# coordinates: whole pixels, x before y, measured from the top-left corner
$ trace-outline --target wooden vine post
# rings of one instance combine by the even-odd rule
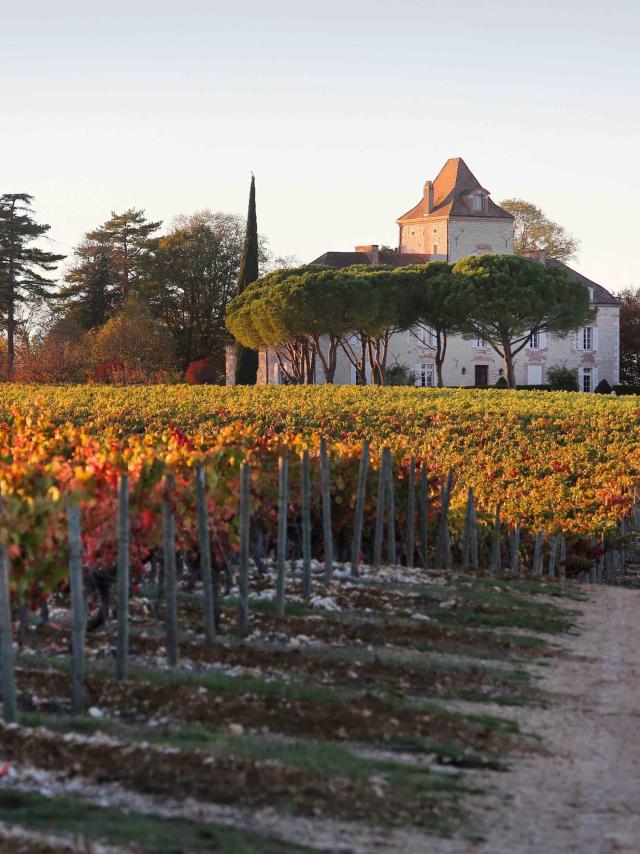
[[[538,531],[536,534],[532,566],[533,573],[536,577],[542,574],[543,558],[544,532]]]
[[[388,461],[386,469],[386,492],[388,513],[387,528],[387,533],[388,541],[387,545],[388,551],[388,564],[392,566],[397,564],[395,513],[395,486],[393,470],[393,458],[390,449],[387,449],[388,453]]]
[[[250,545],[250,467],[246,461],[241,467],[240,492],[240,539],[239,562],[238,601],[238,626],[241,633],[245,636],[249,631],[249,604],[248,589]]]
[[[11,606],[9,582],[9,564],[7,541],[3,539],[0,543],[0,670],[3,704],[3,712],[4,720],[8,723],[13,723],[18,721],[14,658],[13,651],[13,640]],[[4,514],[4,506],[2,497],[0,494],[0,513]]]
[[[556,576],[556,569],[558,549],[558,541],[559,539],[557,534],[552,534],[550,541],[550,549],[548,569],[548,574],[552,578]]]
[[[206,496],[206,475],[204,467],[201,463],[197,468],[196,475],[196,490],[198,534],[200,566],[203,588],[203,615],[204,629],[206,640],[211,643],[215,641],[216,635],[215,619],[216,601],[211,559],[209,528],[209,517]]]
[[[170,667],[177,666],[178,654],[177,595],[176,558],[176,527],[174,505],[175,478],[172,473],[168,473],[165,478],[165,493],[163,503],[163,535],[164,565],[165,599],[165,641],[167,662]]]
[[[491,549],[491,563],[490,568],[492,574],[497,574],[500,569],[500,546],[501,524],[500,512],[501,508],[500,504],[497,505],[492,534]]]
[[[407,565],[410,569],[414,566],[415,546],[415,459],[411,454],[409,462],[408,483],[407,520]]]
[[[451,494],[453,482],[453,470],[450,468],[446,482],[443,480],[440,486],[440,518],[438,538],[436,549],[436,566],[440,569],[451,569],[451,555],[449,525],[449,511]]]
[[[118,680],[126,680],[128,675],[129,623],[130,554],[129,474],[125,472],[120,477],[118,482],[117,505],[117,624],[116,673]]]
[[[424,464],[420,468],[419,489],[419,499],[420,511],[419,509],[420,524],[419,528],[420,532],[420,547],[422,567],[425,571],[428,567],[428,556],[427,552],[428,546],[428,484],[427,471]]]
[[[310,598],[311,594],[311,522],[310,499],[311,486],[310,481],[310,463],[308,450],[304,450],[302,454],[301,479],[302,495],[302,536],[303,558],[303,597],[305,600]]]
[[[382,560],[382,551],[384,527],[384,521],[386,490],[386,470],[388,463],[388,456],[389,448],[384,447],[381,452],[380,463],[378,477],[378,484],[374,538],[373,559],[373,566],[380,567]]]
[[[359,468],[356,499],[353,533],[351,552],[351,575],[355,577],[359,576],[360,572],[360,556],[364,515],[366,488],[366,483],[369,461],[369,440],[364,440],[362,447]]]
[[[72,627],[72,659],[71,664],[72,686],[72,698],[71,705],[73,714],[82,714],[85,704],[85,640],[86,622],[82,565],[81,516],[81,507],[70,498],[67,502],[67,514],[70,588]]]
[[[475,522],[475,513],[473,489],[468,486],[467,493],[467,500],[466,504],[464,528],[463,532],[462,565],[465,570],[469,569],[471,561],[472,528]]]
[[[320,443],[321,492],[322,500],[323,529],[324,561],[324,581],[325,585],[330,583],[332,577],[333,565],[333,550],[331,504],[330,483],[330,472],[327,445],[326,439],[322,439]]]
[[[516,521],[511,533],[511,564],[510,569],[513,574],[517,576],[519,569],[520,545],[521,528],[520,524]]]
[[[288,457],[286,449],[279,458],[279,486],[278,509],[278,525],[276,551],[276,612],[278,617],[283,617],[285,613],[285,568],[287,548],[288,526]]]

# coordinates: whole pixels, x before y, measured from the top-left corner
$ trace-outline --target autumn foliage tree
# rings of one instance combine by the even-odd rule
[[[620,300],[620,381],[625,384],[640,386],[640,290],[625,289],[618,296]]]
[[[501,206],[514,216],[514,247],[516,254],[523,254],[532,250],[544,250],[547,256],[564,262],[571,260],[575,255],[579,244],[577,239],[567,231],[564,227],[553,221],[536,205],[519,198],[510,198],[501,202]]]
[[[121,372],[133,380],[147,380],[155,378],[158,374],[175,371],[175,352],[171,335],[165,324],[152,316],[147,307],[138,297],[130,296],[123,304],[120,311],[98,330],[86,335],[94,366],[111,362],[115,366],[124,365]]]

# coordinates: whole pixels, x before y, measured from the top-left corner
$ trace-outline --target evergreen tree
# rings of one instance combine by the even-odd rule
[[[148,252],[150,236],[162,226],[162,221],[148,222],[143,211],[132,208],[120,214],[113,213],[108,221],[90,236],[98,240],[103,240],[111,246],[113,281],[119,292],[120,300],[125,300],[138,283],[142,275],[141,271],[142,261]]]
[[[247,286],[258,279],[259,273],[259,252],[256,209],[255,192],[255,178],[252,174],[250,189],[247,223],[242,257],[238,280],[237,293],[241,294]],[[257,381],[258,357],[258,351],[243,346],[236,341],[235,381],[237,385],[255,385]]]
[[[33,197],[25,193],[0,195],[0,310],[4,311],[7,334],[7,379],[13,379],[15,356],[15,337],[19,306],[53,300],[56,296],[55,282],[42,274],[54,271],[57,265],[65,256],[47,252],[32,244],[47,233],[51,226],[37,223],[33,220],[31,204]]]
[[[104,240],[91,240],[91,234],[95,236],[95,232],[86,236],[82,244],[75,249],[76,262],[65,277],[66,285],[60,289],[59,296],[65,317],[78,323],[82,329],[90,329],[103,325],[112,313],[114,298],[112,279],[111,246]]]
[[[60,290],[60,299],[66,316],[79,322],[83,329],[95,328],[106,322],[133,291],[138,289],[142,279],[151,243],[151,235],[160,227],[161,222],[148,222],[142,210],[130,209],[120,214],[112,213],[110,219],[93,231],[87,232],[82,242],[75,250],[75,262],[65,278],[66,286]]]

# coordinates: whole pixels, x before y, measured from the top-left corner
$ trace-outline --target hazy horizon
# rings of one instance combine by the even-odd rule
[[[533,16],[529,4],[491,0],[482,4],[408,1],[396,8],[379,2],[327,2],[317,11],[283,0],[268,5],[246,2],[240,14],[222,4],[185,1],[178,12],[167,2],[112,3],[95,13],[84,4],[60,1],[54,9],[41,2],[3,13],[0,106],[3,122],[0,192],[28,192],[34,195],[38,220],[50,223],[55,250],[69,253],[85,233],[116,212],[134,206],[169,225],[175,215],[206,208],[245,215],[251,170],[256,173],[259,227],[276,255],[294,255],[307,262],[328,249],[347,250],[360,243],[397,244],[396,218],[418,202],[425,179],[434,177],[448,157],[461,155],[496,202],[515,195],[536,203],[581,241],[575,268],[612,290],[640,285],[640,260],[635,243],[635,201],[640,195],[640,179],[633,165],[640,140],[637,41],[640,8],[624,0],[612,10],[589,10],[576,0],[539,3]]]

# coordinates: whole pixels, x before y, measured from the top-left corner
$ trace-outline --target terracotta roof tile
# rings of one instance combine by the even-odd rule
[[[363,252],[350,252],[330,251],[324,253],[310,263],[315,265],[341,268],[359,264],[371,265],[371,261],[369,255]],[[378,263],[396,267],[427,263],[430,259],[429,254],[411,253],[400,253],[382,249],[379,253]]]
[[[476,189],[488,196],[488,191],[481,186],[461,157],[448,159],[433,183],[433,196],[434,206],[431,212],[427,214],[427,204],[424,197],[419,203],[397,220],[398,223],[406,220],[449,217],[484,217],[508,219],[513,219],[512,215],[488,198],[487,211],[481,213],[472,211],[469,204],[468,194]]]
[[[593,303],[597,305],[619,305],[619,300],[602,286],[596,283],[569,267],[561,261],[550,258],[545,258],[544,265],[562,267],[572,278],[593,289],[594,292]]]

